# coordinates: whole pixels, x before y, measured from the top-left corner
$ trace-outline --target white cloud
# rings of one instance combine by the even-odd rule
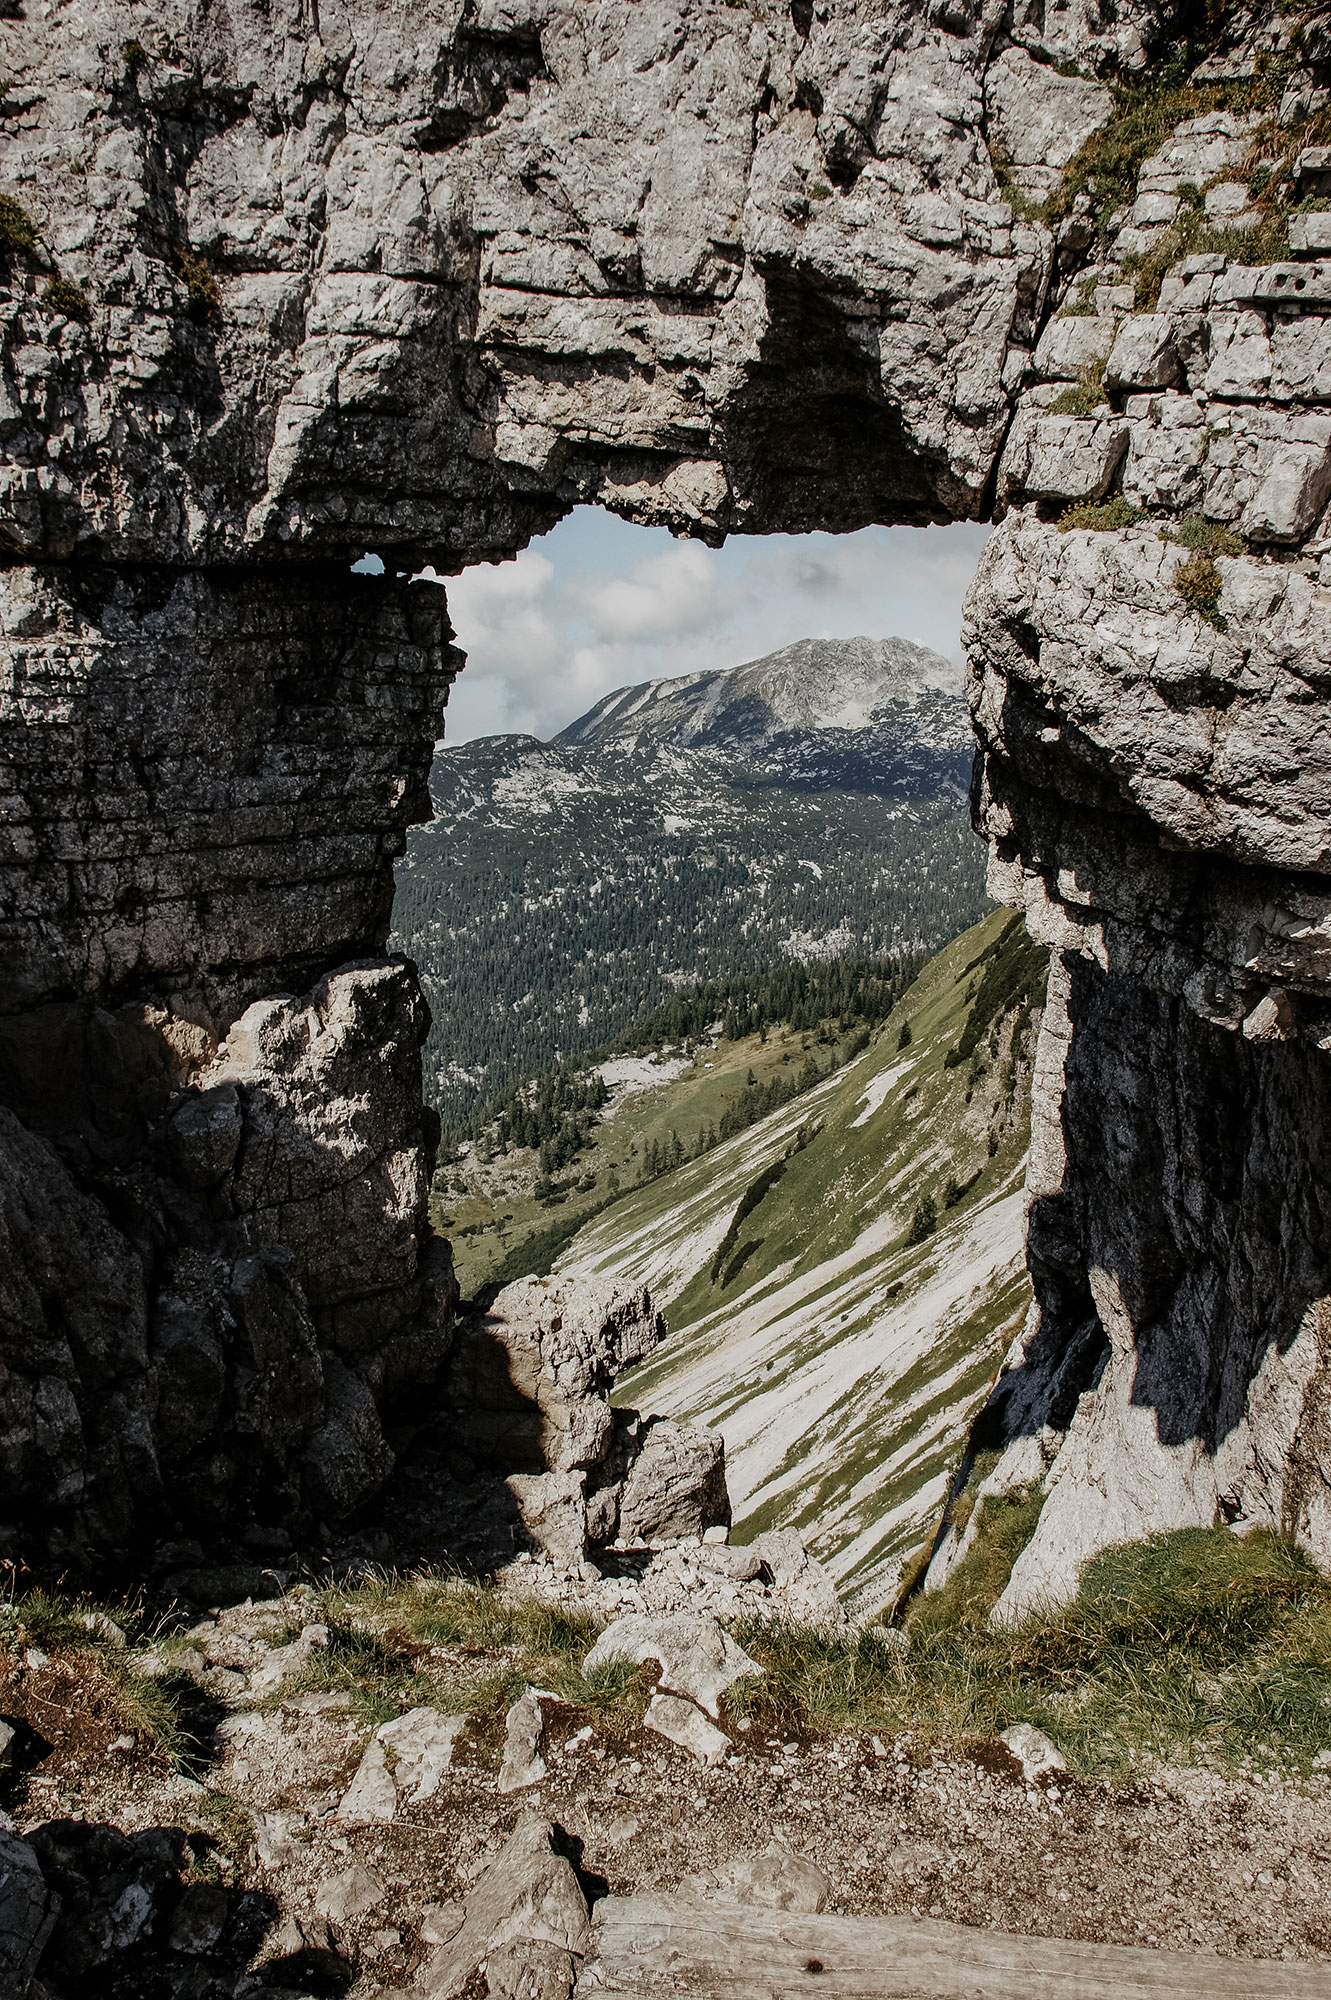
[[[569,586],[568,595],[583,611],[592,634],[599,639],[655,642],[676,634],[700,629],[716,619],[721,610],[722,582],[716,560],[710,551],[698,544],[679,544],[636,562],[628,575],[578,579]]]

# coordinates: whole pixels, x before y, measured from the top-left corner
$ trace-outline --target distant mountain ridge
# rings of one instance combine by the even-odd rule
[[[397,879],[394,943],[417,960],[435,1021],[426,1055],[429,1094],[449,1126],[465,1123],[479,1103],[512,1080],[607,1041],[684,983],[763,971],[791,958],[870,957],[936,949],[986,910],[983,849],[970,829],[967,798],[974,744],[955,666],[907,640],[806,640],[736,668],[613,691],[549,744],[530,736],[495,736],[439,750],[432,775],[433,823],[413,830]]]
[[[924,698],[936,693],[951,698],[943,707],[960,708],[961,670],[939,654],[901,638],[873,639],[860,636],[849,639],[804,639],[762,658],[734,667],[642,683],[610,693],[553,739],[560,747],[639,750],[668,744],[680,748],[757,748],[786,733],[905,726]]]

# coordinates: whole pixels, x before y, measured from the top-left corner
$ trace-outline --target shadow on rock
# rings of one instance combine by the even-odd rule
[[[208,1863],[207,1844],[174,1828],[154,1828],[130,1835],[106,1825],[64,1819],[45,1823],[23,1839],[11,1830],[0,1831],[0,1992],[17,2000],[245,2000],[279,1991],[316,1993],[341,1991],[324,1968],[277,1961],[258,1974],[248,1971],[278,1918],[272,1897],[201,1878]]]

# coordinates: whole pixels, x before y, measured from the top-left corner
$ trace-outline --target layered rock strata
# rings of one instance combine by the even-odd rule
[[[424,1227],[430,1126],[419,1105],[421,1007],[411,968],[385,958],[391,864],[415,816],[455,656],[439,591],[411,573],[510,553],[580,500],[701,536],[1006,514],[972,599],[972,690],[982,753],[976,812],[995,853],[995,884],[1058,949],[1031,1230],[1040,1317],[999,1391],[1000,1426],[1058,1474],[1027,1566],[1066,1580],[1096,1538],[1215,1513],[1283,1521],[1319,1549],[1326,1177],[1326,606],[1318,538],[1331,477],[1321,211],[1305,205],[1289,235],[1305,262],[1269,264],[1224,253],[1178,263],[1143,313],[1125,259],[1153,257],[1191,203],[1235,229],[1254,223],[1253,116],[1226,108],[1180,127],[1145,165],[1096,265],[1086,195],[1055,229],[1024,213],[1114,109],[1105,78],[1148,71],[1182,26],[1169,8],[793,5],[788,14],[708,4],[350,6],[264,15],[35,1],[0,24],[7,84],[0,110],[3,607],[0,1053],[4,1511],[18,1547],[59,1559],[141,1547],[144,1535],[285,1537],[345,1516],[378,1488],[449,1343],[448,1263]],[[1318,21],[1251,20],[1250,67],[1282,63],[1285,128],[1321,115]],[[1179,594],[1185,552],[1159,529],[1192,513],[1244,539]],[[1059,531],[1063,506],[1115,496],[1153,511],[1151,525]],[[1316,149],[1299,158],[1295,197],[1324,198]],[[367,545],[389,558],[380,579],[348,574]]]
[[[978,1442],[1006,1445],[989,1492],[1040,1480],[1050,1495],[997,1614],[1011,1619],[1072,1589],[1081,1562],[1100,1547],[1175,1526],[1268,1526],[1331,1565],[1331,1241],[1331,757],[1325,724],[1331,681],[1331,275],[1318,263],[1251,267],[1214,253],[1183,260],[1151,313],[1134,313],[1121,267],[1095,267],[1081,283],[1098,310],[1049,323],[999,471],[1000,486],[1016,509],[990,543],[969,602],[970,697],[981,746],[975,816],[991,843],[991,886],[1055,952],[1039,1065],[1029,1197],[1029,1260],[1038,1303],[982,1421]],[[1242,133],[1224,115],[1183,128],[1141,176],[1236,160]],[[1086,414],[1059,414],[1057,381],[1098,355],[1106,388]],[[1049,505],[1083,504],[1058,526]],[[946,1541],[933,1580],[959,1550]],[[1185,594],[1200,573],[1208,596]]]

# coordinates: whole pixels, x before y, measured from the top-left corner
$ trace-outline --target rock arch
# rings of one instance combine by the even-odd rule
[[[451,1295],[446,1257],[424,1232],[429,1127],[419,1097],[420,1002],[409,967],[384,959],[393,860],[425,801],[430,748],[458,657],[440,597],[406,575],[511,553],[582,500],[698,536],[1007,514],[971,602],[978,822],[993,848],[996,886],[1059,951],[1046,1047],[1032,1258],[1042,1310],[1002,1389],[1017,1476],[1060,1446],[1049,1382],[1089,1338],[1115,1357],[1077,1409],[1040,1548],[1069,1570],[1097,1537],[1232,1510],[1285,1521],[1284,1468],[1298,1465],[1297,1532],[1330,1547],[1299,1411],[1321,1407],[1316,1300],[1328,1292],[1325,1070],[1328,1023],[1327,591],[1302,555],[1323,502],[1324,281],[1196,272],[1144,316],[1107,281],[1089,314],[1051,318],[1090,232],[1074,209],[1057,235],[1006,197],[1052,173],[1110,110],[1096,73],[1143,67],[1180,27],[1164,5],[733,5],[724,0],[425,0],[216,7],[32,0],[4,22],[5,454],[0,699],[6,754],[0,899],[0,1467],[17,1544],[62,1563],[157,1537],[300,1525],[355,1505],[392,1463],[384,1430],[440,1361]],[[1226,565],[1226,634],[1170,595],[1179,554],[1150,530],[1061,534],[1050,516],[1129,478],[1166,514],[1190,505],[1187,405],[1240,407],[1230,484],[1275,555]],[[1085,359],[1107,364],[1115,400],[1084,416],[1048,408]],[[1201,1116],[1217,1075],[1237,1110],[1228,1134]],[[367,545],[390,558],[382,580],[347,574]],[[1278,1168],[1302,1105],[1297,1174]]]

